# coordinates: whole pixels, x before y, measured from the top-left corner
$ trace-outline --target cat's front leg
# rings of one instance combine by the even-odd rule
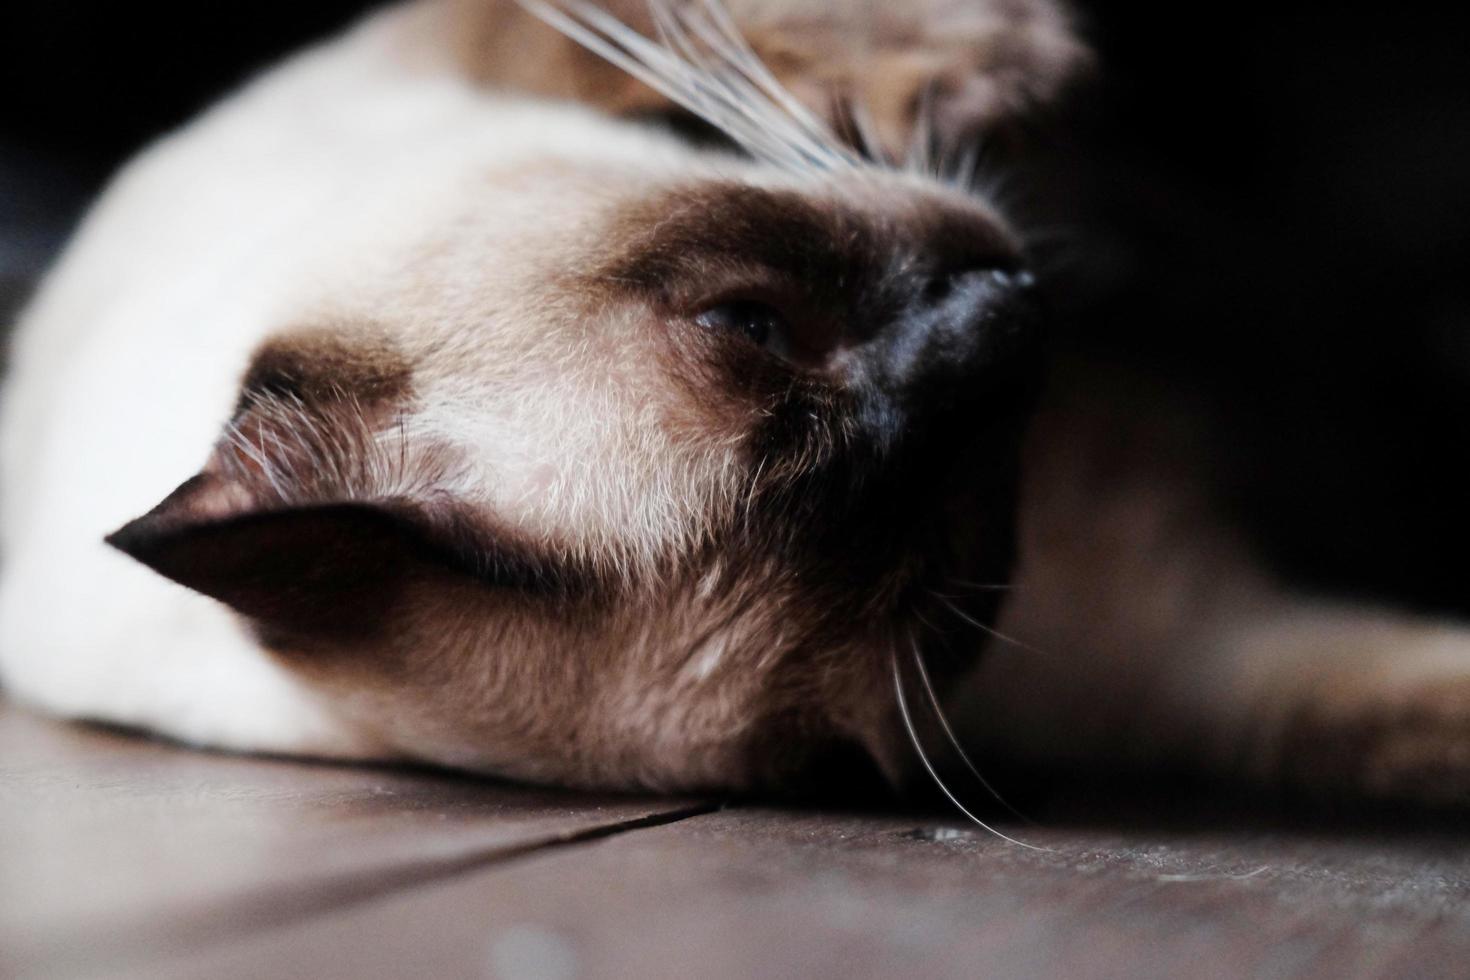
[[[1147,415],[1121,413],[1110,393],[1116,385],[1093,366],[1084,372],[1060,371],[1058,393],[1038,417],[1028,454],[1019,565],[997,628],[1017,644],[977,634],[989,647],[971,677],[954,692],[949,709],[982,754],[1094,773],[1130,770],[1197,772],[1300,792],[1470,804],[1470,624],[1437,621],[1405,612],[1305,594],[1269,571],[1194,476],[1200,465],[1191,454],[1198,428],[1173,400]]]
[[[1242,762],[1248,771],[1311,791],[1337,792],[1346,790],[1376,797],[1423,802],[1470,803],[1470,629],[1386,613],[1338,608],[1311,608],[1277,620],[1246,626],[1230,642],[1255,691],[1255,730],[1244,732]]]
[[[1018,610],[1004,626],[1025,639],[1028,649],[996,645],[965,700],[954,707],[976,726],[980,743],[1015,759],[1095,772],[1115,769],[1201,771],[1274,789],[1322,797],[1360,797],[1416,803],[1470,805],[1470,628],[1400,613],[1264,592],[1224,580],[1197,589],[1210,574],[1206,564],[1195,582],[1172,592],[1170,582],[1131,583],[1099,607],[1078,603],[1080,612],[1064,623],[1063,605],[1030,601],[1035,613]]]
[[[1065,7],[1050,0],[921,0],[900,4],[879,4],[861,0],[790,0],[781,4],[734,2],[731,8],[744,15],[742,26],[757,53],[798,97],[825,112],[838,131],[901,163],[913,152],[953,154],[967,149],[980,135],[996,131],[1054,102],[1090,63],[1090,54],[1074,33]]]

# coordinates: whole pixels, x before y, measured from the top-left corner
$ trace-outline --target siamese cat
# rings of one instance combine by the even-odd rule
[[[856,751],[897,785],[963,757],[1023,764],[1179,768],[1268,784],[1430,801],[1470,795],[1470,633],[1462,626],[1298,595],[1270,574],[1203,493],[1168,414],[1121,411],[1107,395],[1139,383],[1044,360],[1045,289],[1021,228],[967,178],[966,150],[1038,114],[1088,74],[1091,58],[1055,0],[741,0],[569,1],[419,0],[390,8],[276,68],[132,162],[104,195],[21,321],[4,400],[0,673],[8,695],[64,716],[106,720],[221,749],[359,760],[404,759],[576,787],[739,792],[808,789]]]

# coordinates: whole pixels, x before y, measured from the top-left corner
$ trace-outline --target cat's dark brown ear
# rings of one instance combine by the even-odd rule
[[[431,540],[421,518],[406,509],[350,503],[261,509],[251,505],[243,490],[216,475],[202,474],[185,483],[150,512],[109,535],[107,542],[170,580],[225,603],[246,616],[272,628],[298,634],[331,634],[338,637],[377,630],[412,582],[446,574],[458,558]]]
[[[360,337],[351,343],[334,331],[296,330],[269,342],[257,351],[242,383],[237,411],[202,472],[182,485],[148,513],[110,535],[107,542],[166,577],[227,604],[254,620],[281,629],[338,632],[372,628],[411,580],[445,558],[431,553],[427,540],[428,516],[410,501],[361,502],[382,498],[369,481],[376,430],[389,425],[410,393],[409,366],[388,347]]]
[[[585,578],[508,534],[446,507],[433,513],[409,501],[323,503],[297,506],[254,506],[244,488],[208,471],[186,482],[154,509],[110,535],[106,542],[167,578],[228,605],[274,635],[344,641],[377,633],[392,624],[413,591],[513,591],[518,595],[569,597],[584,590]]]
[[[352,639],[392,623],[414,591],[515,590],[563,594],[581,586],[562,563],[496,521],[484,508],[457,501],[439,487],[454,482],[453,454],[441,446],[412,440],[402,420],[413,395],[410,366],[388,345],[360,330],[349,340],[336,331],[302,329],[283,334],[261,346],[244,377],[235,414],[202,470],[147,513],[108,536],[108,543],[171,580],[224,603],[275,635],[296,639]]]

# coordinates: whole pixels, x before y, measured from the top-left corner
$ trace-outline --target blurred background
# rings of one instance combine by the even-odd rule
[[[1388,599],[1424,610],[1470,614],[1470,590],[1459,564],[1470,551],[1470,478],[1460,460],[1470,443],[1470,57],[1449,8],[1336,10],[1289,1],[1271,6],[1077,3],[1086,33],[1100,52],[1100,82],[1059,136],[1039,140],[1047,217],[1068,232],[1064,337],[1101,355],[1139,363],[1211,406],[1214,470],[1222,495],[1281,570],[1318,588]],[[88,0],[7,0],[0,13],[0,320],[7,322],[101,183],[125,158],[282,54],[349,21],[370,5],[350,0],[179,5]]]

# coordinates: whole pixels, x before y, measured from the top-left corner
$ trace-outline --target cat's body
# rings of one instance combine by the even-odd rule
[[[425,4],[390,10],[276,70],[132,164],[107,195],[25,317],[5,398],[0,674],[11,694],[61,713],[133,724],[207,746],[352,758],[414,758],[519,777],[584,785],[747,788],[796,782],[828,748],[857,743],[894,779],[915,769],[903,727],[916,714],[920,742],[940,740],[916,657],[928,657],[967,745],[1021,761],[1193,766],[1225,774],[1416,797],[1461,798],[1470,786],[1470,639],[1461,628],[1296,597],[1265,573],[1207,502],[1169,425],[1119,412],[1133,381],[1057,373],[1025,449],[1015,581],[992,591],[1011,564],[1012,455],[1030,362],[1006,340],[1025,317],[1013,234],[987,205],[915,176],[837,166],[834,177],[694,150],[674,136],[589,109],[496,90],[487,78],[557,95],[580,94],[555,70],[499,74],[452,42],[504,30],[505,7]],[[1014,89],[1048,96],[1068,69],[1063,21],[1044,4],[934,3],[936,22],[960,9],[977,37],[1009,18],[1024,25],[971,70],[984,92],[937,115],[958,133],[1020,111],[999,78],[1036,79]],[[666,322],[744,310],[747,297],[789,296],[789,284],[749,281],[763,262],[801,285],[869,277],[816,305],[850,311],[836,326],[796,328],[772,349],[795,374]],[[913,93],[954,68],[948,55],[893,60],[892,87]],[[912,111],[900,100],[872,126],[878,143],[900,144]],[[611,110],[646,109],[646,98],[600,87],[585,100]],[[549,29],[523,17],[513,29],[578,64]],[[102,541],[125,526],[117,547],[214,599],[174,584]],[[794,81],[825,76],[793,57]]]

